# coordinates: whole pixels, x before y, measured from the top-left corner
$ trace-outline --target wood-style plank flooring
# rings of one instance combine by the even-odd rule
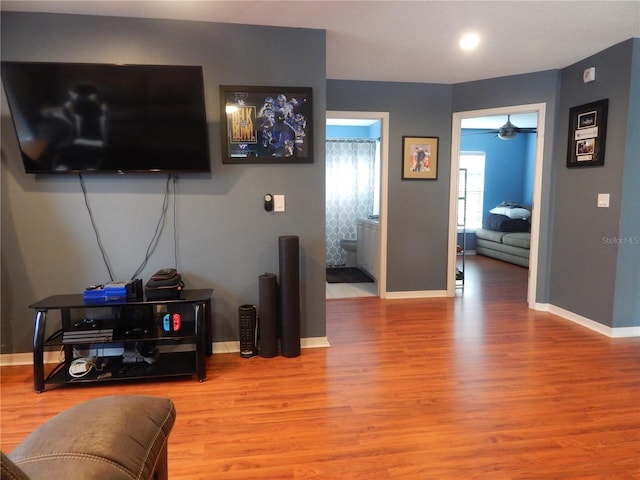
[[[327,300],[329,348],[304,349],[298,358],[244,359],[235,353],[215,355],[208,360],[208,381],[184,380],[52,389],[38,395],[32,391],[31,367],[2,367],[1,448],[10,451],[28,432],[52,415],[80,401],[107,394],[141,393],[171,397],[179,412],[169,445],[169,474],[173,480],[216,479],[368,479],[431,479],[640,480],[640,341],[636,339],[611,339],[547,313],[526,309],[526,269],[482,257],[467,260],[466,284],[455,299],[383,300],[376,298]]]

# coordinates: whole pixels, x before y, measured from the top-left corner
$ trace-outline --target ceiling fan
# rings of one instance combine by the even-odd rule
[[[497,129],[488,130],[484,132],[474,133],[477,134],[495,134],[499,138],[503,140],[509,140],[514,138],[520,133],[534,133],[538,130],[535,128],[521,128],[511,123],[510,118],[508,114],[506,123]]]

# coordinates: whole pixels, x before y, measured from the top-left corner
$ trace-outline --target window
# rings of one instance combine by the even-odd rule
[[[459,162],[458,208],[457,215],[458,228],[465,228],[469,230],[482,228],[483,212],[484,181],[485,167],[485,152],[461,152]]]

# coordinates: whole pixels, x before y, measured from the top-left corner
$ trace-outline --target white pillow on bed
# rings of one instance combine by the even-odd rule
[[[497,206],[489,211],[493,214],[504,215],[512,219],[518,219],[525,220],[529,218],[531,214],[531,212],[525,208],[517,207]]]

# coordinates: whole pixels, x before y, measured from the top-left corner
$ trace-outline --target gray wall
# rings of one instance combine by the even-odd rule
[[[542,202],[539,206],[541,217],[537,302],[556,306],[611,327],[640,326],[640,208],[638,117],[640,110],[638,39],[632,39],[560,71],[550,71],[457,84],[452,86],[328,80],[327,105],[330,110],[390,111],[388,291],[434,289],[442,288],[446,280],[446,246],[449,168],[446,164],[450,146],[450,114],[454,112],[546,102],[545,133],[542,174]],[[565,165],[568,127],[568,110],[573,106],[601,99],[610,97],[609,126],[605,167],[585,169],[567,169]],[[412,183],[400,181],[401,135],[441,135],[438,181]],[[582,83],[582,71],[589,66],[597,66],[597,81],[592,84]],[[611,209],[596,209],[597,193],[612,193]],[[414,254],[420,241],[424,251],[435,257],[428,260]],[[606,245],[602,238],[611,238],[615,241]]]
[[[620,229],[620,241],[618,245],[618,252],[616,283],[613,318],[612,323],[614,327],[620,327],[640,325],[640,134],[640,69],[640,39],[634,39],[632,50],[632,62],[629,97],[628,124],[625,151],[625,161],[623,178]]]
[[[638,100],[638,39],[621,43],[562,70],[562,85],[558,124],[558,140],[554,150],[556,183],[553,207],[555,212],[552,249],[553,265],[551,273],[551,303],[565,309],[611,327],[622,327],[640,324],[640,310],[638,302],[640,291],[640,231],[639,227],[640,183],[638,172],[638,118],[640,107]],[[603,167],[566,169],[567,142],[566,137],[569,127],[569,111],[571,107],[593,102],[605,98],[609,100],[605,163]],[[597,193],[611,193],[610,208],[597,208]],[[584,84],[582,74],[586,67],[596,67],[596,82]],[[618,307],[614,318],[614,304],[617,297]]]
[[[451,128],[451,86],[430,84],[327,80],[327,110],[389,112],[389,147],[387,273],[387,292],[403,291],[446,290],[447,264],[448,206],[450,168]],[[420,136],[439,137],[437,181],[402,180],[402,136]]]
[[[324,220],[324,143],[326,72],[325,31],[319,30],[275,28],[208,23],[2,12],[1,22],[2,60],[167,64],[203,65],[211,150],[212,176],[183,176],[178,179],[177,214],[179,237],[179,266],[189,288],[214,288],[214,341],[237,340],[238,305],[258,302],[258,275],[267,272],[278,273],[278,236],[291,234],[300,236],[301,330],[302,337],[325,337]],[[52,294],[81,292],[86,285],[109,280],[99,252],[76,177],[36,177],[24,173],[4,94],[2,98],[2,226],[2,353],[30,352],[33,316],[27,305]],[[218,88],[220,84],[313,87],[315,135],[314,163],[293,165],[222,165],[221,160]],[[141,263],[161,209],[165,184],[164,176],[86,176],[87,189],[98,227],[117,278],[128,279]],[[172,212],[156,250],[141,276],[146,280],[155,270],[173,265]],[[286,194],[286,212],[276,214],[263,211],[263,194]]]
[[[458,112],[525,104],[546,103],[545,116],[545,132],[542,173],[542,196],[541,205],[533,207],[540,211],[539,257],[536,302],[547,303],[549,296],[549,286],[550,252],[552,212],[549,200],[553,193],[553,153],[555,121],[557,107],[559,83],[559,71],[548,71],[529,74],[463,83],[455,85],[453,91],[453,111]]]
[[[446,284],[451,112],[542,102],[547,104],[543,175],[541,243],[537,301],[556,305],[609,326],[640,325],[639,286],[639,204],[638,145],[640,82],[638,40],[625,42],[567,69],[451,85],[326,80],[325,31],[189,22],[2,12],[2,60],[203,64],[211,145],[212,176],[181,177],[178,184],[179,265],[190,288],[214,287],[214,335],[216,341],[237,339],[237,306],[257,302],[257,275],[278,270],[277,237],[294,233],[301,238],[302,337],[326,336],[324,272],[324,120],[325,110],[390,111],[389,217],[387,282],[389,291],[445,290]],[[24,174],[3,94],[1,136],[2,353],[31,351],[32,315],[27,305],[50,294],[80,292],[86,285],[107,280],[76,177],[36,177]],[[222,84],[305,86],[313,87],[316,143],[314,164],[249,166],[221,165],[218,86]],[[165,179],[145,176],[100,177],[86,179],[91,205],[116,274],[126,279],[140,264],[160,210]],[[578,171],[565,169],[568,110],[572,106],[607,97],[611,99],[606,166]],[[439,136],[438,181],[401,181],[402,135]],[[173,240],[168,226],[142,277],[173,263]],[[268,215],[262,208],[262,195],[267,192],[286,194],[287,212]],[[612,192],[612,208],[596,210],[595,199],[598,192]],[[581,84],[581,71],[587,66],[597,66],[598,74],[595,84]],[[603,245],[602,236],[629,240],[616,245]]]
[[[552,150],[559,74],[555,71],[457,84],[452,86],[433,84],[410,84],[328,80],[327,85],[327,109],[334,110],[388,111],[390,120],[389,173],[389,205],[387,279],[387,291],[438,290],[446,289],[447,247],[451,133],[451,118],[452,112],[534,103],[546,103],[546,132],[543,173],[543,196],[541,234],[541,262],[538,272],[538,302],[548,299],[548,286],[549,198],[551,194]],[[402,135],[440,136],[438,179],[434,182],[401,181]],[[429,255],[416,255],[416,252],[429,252]]]

